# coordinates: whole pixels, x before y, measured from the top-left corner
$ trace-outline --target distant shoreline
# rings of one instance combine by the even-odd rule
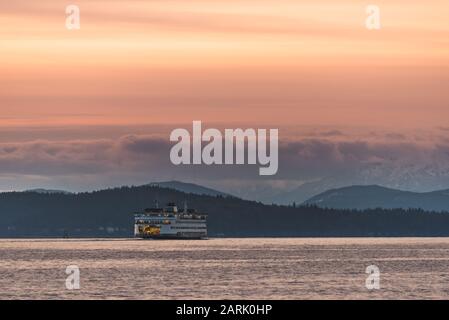
[[[206,239],[146,239],[130,237],[75,237],[71,238],[53,237],[0,237],[0,241],[23,241],[27,240],[58,241],[65,241],[69,242],[82,241],[141,241],[157,242],[172,241],[176,242],[191,241],[200,241],[228,239],[230,240],[235,239],[408,239],[412,238],[419,239],[437,239],[439,238],[444,239],[449,238],[449,235],[445,236],[416,236],[410,235],[412,236],[303,236],[269,236],[265,237],[261,236],[233,237],[210,237]]]
[[[212,238],[325,238],[348,237],[354,238],[367,237],[373,238],[384,237],[449,237],[449,212],[436,212],[419,209],[369,209],[361,210],[322,208],[317,206],[286,206],[270,205],[229,197],[188,194],[170,189],[148,186],[127,187],[102,190],[97,192],[73,195],[58,194],[22,193],[0,194],[0,238],[105,238],[132,238],[134,233],[134,213],[142,211],[156,201],[160,203],[188,203],[190,207],[208,215],[207,222],[207,235]]]

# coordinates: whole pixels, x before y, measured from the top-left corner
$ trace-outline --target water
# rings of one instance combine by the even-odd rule
[[[286,239],[261,238],[257,239],[213,239],[205,241],[161,241],[120,239],[108,240],[93,239],[49,240],[0,240],[0,299],[358,299],[362,298],[375,299],[393,298],[406,299],[449,299],[449,238],[406,238],[396,239],[376,238],[328,239]],[[66,269],[67,265],[76,265],[80,267],[81,290],[71,291],[66,289]],[[373,264],[380,268],[380,290],[368,290],[365,285],[366,267]]]

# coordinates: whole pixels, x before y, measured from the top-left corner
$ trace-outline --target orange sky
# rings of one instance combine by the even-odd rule
[[[279,188],[296,187],[303,183],[329,178],[337,184],[322,183],[326,188],[359,183],[377,184],[409,190],[422,191],[449,188],[449,2],[445,0],[341,0],[129,0],[125,1],[109,0],[0,0],[0,190],[20,190],[35,187],[87,190],[125,184],[142,184],[151,181],[178,179],[203,184],[248,197],[264,197],[265,187]],[[168,160],[168,133],[175,127],[191,124],[192,120],[202,120],[205,127],[234,128],[248,124],[257,127],[280,128],[280,169],[274,180],[261,181],[256,171],[246,167],[173,168]],[[381,12],[381,30],[369,31],[365,26],[367,4],[379,5]],[[81,12],[81,29],[69,31],[65,26],[67,4],[79,5]]]
[[[65,2],[56,0],[31,1],[27,0],[0,1],[0,126],[124,125],[151,123],[176,123],[197,120],[212,122],[248,122],[282,127],[286,124],[340,126],[434,127],[446,125],[449,114],[449,2],[445,0],[419,1],[415,0],[373,1],[381,10],[381,31],[369,31],[364,27],[367,2],[354,0],[317,0],[313,1],[273,0],[142,1],[82,0],[72,1],[81,8],[81,30],[70,31],[65,28]]]

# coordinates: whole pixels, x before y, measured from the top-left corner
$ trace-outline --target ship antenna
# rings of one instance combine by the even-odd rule
[[[187,203],[188,202],[184,201],[184,213],[187,213]]]
[[[158,200],[155,200],[155,206],[157,210],[159,207]]]

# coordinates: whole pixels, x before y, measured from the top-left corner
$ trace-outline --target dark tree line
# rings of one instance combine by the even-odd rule
[[[133,227],[133,213],[153,206],[156,200],[161,205],[175,201],[182,210],[184,201],[191,207],[208,214],[209,235],[214,236],[220,235],[230,237],[275,236],[329,237],[334,236],[449,236],[449,212],[430,212],[419,209],[386,209],[350,210],[319,208],[315,206],[288,206],[266,205],[256,202],[229,197],[187,194],[169,189],[142,186],[144,187],[125,187],[98,191],[90,193],[68,194],[45,194],[33,192],[0,193],[0,237],[61,237],[65,235],[73,237],[132,237]]]

